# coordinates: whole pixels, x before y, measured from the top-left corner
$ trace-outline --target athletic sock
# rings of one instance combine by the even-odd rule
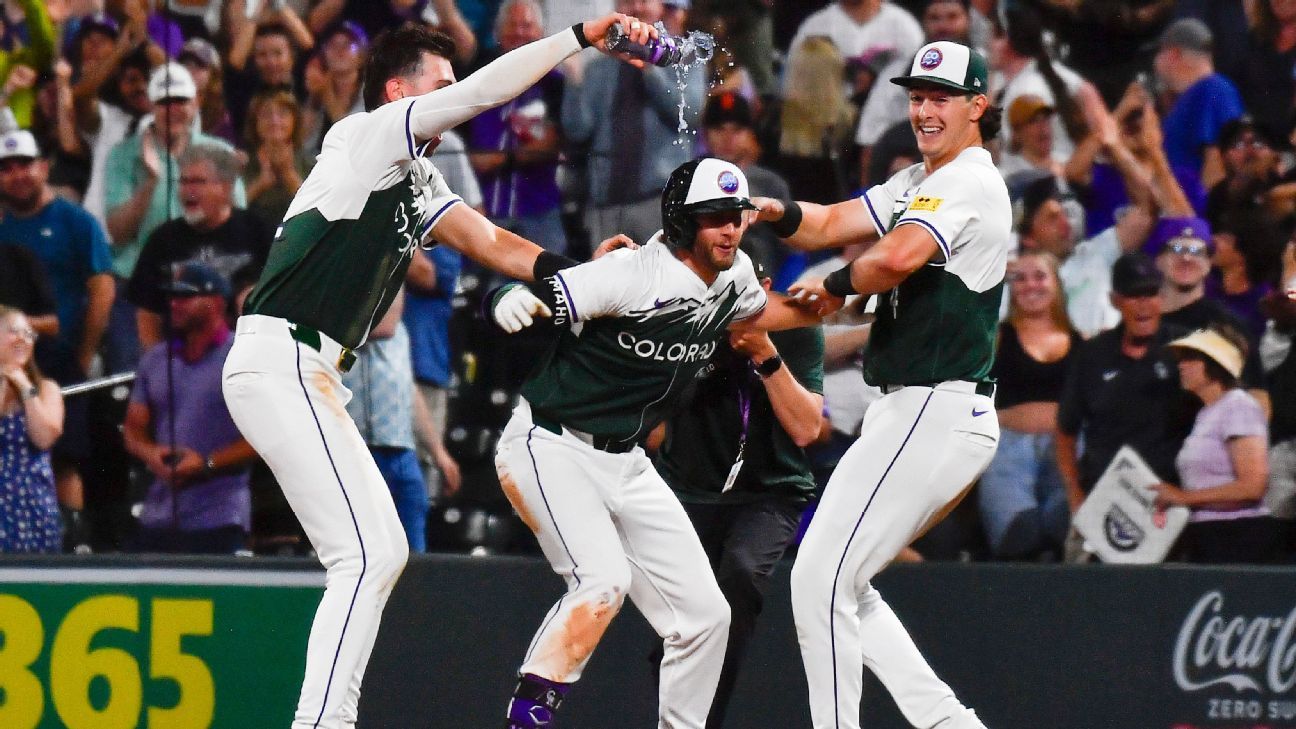
[[[534,729],[552,726],[554,716],[571,684],[556,682],[531,674],[522,674],[508,706],[506,729]]]

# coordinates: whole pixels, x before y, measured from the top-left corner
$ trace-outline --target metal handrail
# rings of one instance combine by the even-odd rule
[[[64,397],[82,394],[122,384],[133,382],[137,376],[134,371],[115,374],[100,378],[66,386],[61,388],[61,392]]]

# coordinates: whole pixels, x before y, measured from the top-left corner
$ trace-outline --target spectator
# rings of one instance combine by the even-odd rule
[[[59,326],[53,290],[41,262],[31,250],[22,245],[0,242],[0,306],[19,310],[27,317],[32,329],[42,338],[57,337]]]
[[[1247,6],[1254,11],[1248,41],[1236,50],[1241,57],[1241,67],[1226,71],[1236,83],[1245,107],[1255,118],[1258,127],[1268,138],[1281,139],[1289,132],[1293,107],[1296,100],[1296,82],[1290,74],[1275,71],[1296,68],[1296,4],[1286,0],[1259,0]]]
[[[308,95],[305,104],[307,122],[306,149],[317,152],[329,128],[339,120],[351,114],[365,111],[362,95],[361,71],[366,48],[369,42],[368,35],[355,22],[345,21],[321,39],[319,52],[306,64],[305,86]]]
[[[1159,35],[1174,14],[1182,14],[1185,8],[1194,4],[1208,4],[1217,8],[1238,8],[1242,4],[1212,0],[1046,0],[1031,3],[1048,14],[1049,31],[1056,34],[1058,46],[1067,48],[1067,64],[1083,77],[1092,81],[1105,100],[1113,104],[1127,85],[1140,73],[1146,71]]]
[[[791,199],[791,193],[787,182],[777,173],[757,164],[761,150],[756,137],[752,110],[746,99],[735,93],[727,92],[710,98],[704,111],[702,122],[705,143],[711,155],[737,165],[747,177],[752,195],[784,199]],[[758,223],[749,227],[741,242],[744,250],[773,276],[777,275],[787,254],[786,248],[766,223]]]
[[[560,122],[564,82],[561,73],[555,70],[545,75],[537,84],[504,105],[483,112],[468,122],[470,159],[483,190],[486,214],[499,226],[512,230],[555,254],[566,254],[567,242],[560,214],[562,200],[557,181],[558,160],[562,142]],[[542,38],[544,25],[540,7],[536,0],[505,0],[495,22],[500,55]],[[452,184],[451,189],[463,193]]]
[[[689,402],[657,429],[662,439],[655,463],[663,478],[680,499],[700,539],[731,612],[729,639],[720,679],[706,725],[721,728],[761,610],[771,573],[796,535],[802,511],[814,496],[815,484],[804,448],[818,439],[823,419],[823,331],[817,326],[770,333],[731,334],[704,371]],[[758,265],[756,274],[768,292],[771,280]]]
[[[1178,482],[1175,460],[1190,425],[1184,412],[1187,405],[1167,346],[1182,330],[1162,320],[1160,291],[1163,276],[1152,261],[1138,252],[1121,256],[1112,267],[1112,302],[1122,315],[1121,324],[1079,345],[1065,382],[1058,408],[1058,431],[1055,437],[1059,470],[1066,486],[1069,506],[1073,514],[1122,446],[1131,446],[1164,482]],[[1080,438],[1085,442],[1083,455],[1076,448]]]
[[[56,37],[46,4],[43,0],[18,0],[6,5],[6,11],[0,21],[6,41],[0,55],[0,78],[7,79],[17,68],[25,66],[41,74],[50,72],[57,57]],[[32,87],[14,90],[13,96],[4,100],[12,110],[19,126],[26,129],[32,125],[35,96]],[[21,27],[15,27],[9,9],[14,6],[20,9],[24,20]]]
[[[106,172],[105,201],[108,214],[108,229],[114,245],[113,271],[123,289],[131,277],[145,242],[157,227],[174,216],[180,207],[179,158],[193,143],[205,143],[228,149],[229,144],[195,130],[197,89],[192,78],[182,65],[171,62],[154,70],[149,78],[148,97],[156,107],[152,121],[137,134],[123,140],[110,153]],[[114,308],[108,334],[107,367],[110,372],[126,371],[134,367],[140,353],[135,308],[122,297]],[[246,206],[244,189],[240,179],[235,184],[233,196],[236,208]]]
[[[679,89],[674,71],[653,66],[638,69],[603,55],[588,60],[580,84],[569,81],[563,101],[562,126],[570,142],[588,145],[588,202],[584,219],[592,241],[600,241],[622,232],[638,243],[646,243],[661,226],[660,193],[672,170],[691,157],[691,142],[679,143],[681,121],[690,128],[695,128],[705,97],[707,79],[699,72],[690,73]],[[653,24],[662,18],[662,0],[617,0],[616,10]]]
[[[1076,144],[1086,135],[1088,110],[1102,103],[1097,91],[1091,84],[1069,68],[1051,58],[1044,40],[1044,30],[1038,13],[1030,6],[1020,3],[1006,5],[996,25],[990,51],[990,63],[997,73],[990,82],[1000,106],[1008,110],[1019,96],[1034,95],[1056,110],[1053,120],[1053,156],[1063,163],[1072,156]],[[1014,131],[1010,125],[1004,125],[1001,142],[1012,147]]]
[[[289,90],[300,103],[305,100],[305,89],[298,83],[294,75],[299,51],[308,51],[314,47],[314,39],[303,24],[290,22],[295,15],[287,16],[289,22],[249,23],[243,13],[236,12],[239,2],[231,2],[227,7],[227,21],[230,27],[231,41],[227,57],[227,99],[235,131],[245,129],[248,108],[254,96],[267,90]],[[250,56],[251,68],[247,67]]]
[[[459,488],[458,470],[441,441],[441,430],[432,425],[422,398],[418,396],[411,368],[410,339],[402,321],[402,298],[400,294],[359,350],[355,367],[342,375],[342,384],[354,394],[346,406],[389,489],[412,552],[425,552],[429,496],[416,453],[415,433],[445,471],[445,496],[453,495]]]
[[[162,224],[149,236],[125,290],[126,299],[137,311],[138,338],[143,349],[149,349],[164,339],[164,318],[168,308],[167,288],[178,269],[188,262],[199,261],[213,268],[228,282],[240,271],[249,267],[258,271],[265,263],[273,235],[273,227],[254,213],[234,206],[233,191],[239,176],[240,162],[235,152],[209,141],[191,144],[181,156],[179,182],[182,216]]]
[[[1245,325],[1244,333],[1250,342],[1258,342],[1265,331],[1267,318],[1261,309],[1261,302],[1273,292],[1272,275],[1277,268],[1278,247],[1281,243],[1274,222],[1263,215],[1231,215],[1222,219],[1213,228],[1214,253],[1211,259],[1212,269],[1206,280],[1206,297],[1223,303],[1230,313]]]
[[[732,53],[736,63],[748,72],[756,92],[762,98],[774,96],[778,90],[773,65],[775,54],[773,32],[773,0],[695,0],[695,17],[712,16],[719,19],[724,28],[724,36],[729,39],[725,46]]]
[[[197,101],[201,131],[205,134],[235,144],[238,140],[230,115],[226,107],[224,77],[219,53],[211,43],[201,38],[193,38],[186,41],[177,60],[189,71],[194,80],[197,91]]]
[[[997,165],[1002,175],[1007,179],[1020,172],[1039,171],[1055,177],[1062,177],[1062,160],[1058,160],[1053,153],[1054,131],[1053,122],[1057,111],[1039,96],[1024,94],[1016,98],[1008,108],[1006,116],[1012,139],[1007,151],[1001,154]]]
[[[840,80],[844,71],[844,58],[827,37],[811,36],[793,48],[788,62],[784,83],[784,95],[780,121],[782,129],[778,144],[778,169],[787,180],[794,198],[822,204],[832,204],[845,198],[849,187],[841,158],[853,126],[855,109],[847,100]]]
[[[232,554],[245,548],[250,525],[251,500],[246,467],[256,455],[232,422],[221,393],[221,371],[233,339],[225,316],[231,289],[226,279],[207,264],[192,262],[181,267],[175,280],[166,286],[176,340],[156,344],[141,358],[123,429],[126,449],[145,464],[153,477],[139,515],[138,551],[156,552]]]
[[[91,164],[90,179],[82,202],[105,230],[107,226],[104,192],[107,163],[111,150],[131,132],[138,121],[153,109],[147,90],[152,63],[148,50],[144,15],[132,18],[122,27],[108,15],[101,14],[82,18],[75,40],[79,62],[74,69],[73,102],[78,140],[87,147]]]
[[[1182,487],[1163,482],[1157,488],[1159,506],[1187,506],[1193,509],[1180,543],[1188,561],[1203,563],[1261,563],[1277,561],[1282,549],[1282,533],[1262,500],[1266,491],[1268,438],[1267,418],[1261,406],[1237,385],[1248,344],[1241,333],[1226,329],[1204,329],[1169,343],[1178,361],[1181,385],[1204,403],[1176,460]]]
[[[468,64],[476,54],[477,42],[473,29],[468,23],[459,7],[469,8],[463,0],[427,0],[423,3],[409,0],[321,0],[313,5],[308,17],[309,27],[322,38],[341,19],[356,22],[360,28],[370,35],[375,35],[385,29],[399,27],[408,22],[426,22],[450,36],[454,43],[454,61],[458,64]],[[492,0],[490,6],[492,18],[499,0]],[[484,19],[483,27],[490,25],[490,16]]]
[[[1161,36],[1160,47],[1155,58],[1155,68],[1159,83],[1176,96],[1163,121],[1165,152],[1172,166],[1180,166],[1197,171],[1203,186],[1209,189],[1223,178],[1223,165],[1215,145],[1224,124],[1243,115],[1242,100],[1235,85],[1222,75],[1215,73],[1212,57],[1213,37],[1208,27],[1198,19],[1180,19],[1170,25]]]
[[[997,352],[991,376],[998,381],[996,400],[1001,430],[999,447],[978,487],[980,511],[992,556],[1004,559],[1029,559],[1051,554],[1061,557],[1070,522],[1066,488],[1059,471],[1054,440],[1058,422],[1058,407],[1068,371],[1082,340],[1068,319],[1056,257],[1043,251],[1023,253],[1011,266],[1009,316],[1000,326]]]
[[[1227,215],[1250,216],[1262,216],[1272,209],[1269,191],[1281,181],[1278,169],[1280,158],[1272,143],[1249,115],[1244,115],[1227,123],[1222,127],[1216,144],[1223,170],[1223,178],[1209,190],[1206,203],[1206,217],[1213,225]]]
[[[450,339],[450,322],[454,309],[453,301],[462,264],[461,254],[447,246],[436,246],[429,249],[421,249],[415,255],[407,275],[403,321],[409,336],[412,366],[417,392],[429,417],[431,434],[427,440],[439,446],[434,449],[421,444],[419,459],[436,467],[425,471],[429,494],[436,496],[447,496],[451,485],[457,481],[458,467],[444,446],[448,409],[448,394],[452,379],[452,349]]]
[[[856,130],[855,141],[861,148],[861,186],[869,187],[874,179],[869,172],[872,149],[888,129],[903,122],[905,131],[912,135],[908,122],[906,89],[896,84],[881,83],[874,85],[862,107]],[[966,0],[926,0],[920,19],[926,42],[945,40],[957,42],[982,51],[970,38],[971,11]],[[908,73],[911,55],[894,55],[890,64],[879,72],[879,79],[886,80]]]
[[[42,376],[32,356],[37,334],[20,310],[0,306],[0,553],[58,553],[62,546],[62,530],[49,449],[61,433],[63,422],[63,403],[58,384]]]
[[[289,90],[264,90],[252,98],[244,140],[249,159],[244,176],[248,200],[248,208],[266,222],[277,223],[283,220],[293,197],[314,165],[314,158],[304,151],[304,120],[301,106]]]
[[[19,130],[0,137],[0,201],[5,205],[0,224],[0,240],[21,244],[34,253],[49,276],[57,306],[59,335],[40,347],[41,365],[50,375],[67,384],[83,382],[91,368],[106,329],[115,295],[115,284],[109,272],[110,255],[103,231],[89,213],[75,204],[55,196],[48,183],[49,167],[30,132]],[[70,402],[65,418],[60,416],[65,435],[58,441],[52,454],[61,504],[67,509],[67,534],[73,547],[85,544],[87,538],[80,513],[84,503],[81,469],[90,447],[84,398]]]
[[[811,37],[827,37],[845,60],[865,59],[885,52],[893,57],[910,59],[924,41],[923,29],[909,12],[888,0],[837,0],[805,19],[788,47],[793,54]],[[831,80],[843,78],[840,74]],[[789,87],[785,83],[785,96]]]

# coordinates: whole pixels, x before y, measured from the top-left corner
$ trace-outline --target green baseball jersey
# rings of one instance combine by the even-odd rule
[[[682,501],[693,503],[744,503],[774,496],[801,502],[810,500],[816,488],[807,454],[791,439],[778,420],[765,388],[746,356],[734,352],[725,344],[697,380],[694,395],[666,421],[666,435],[656,459],[657,469]],[[809,391],[823,394],[824,334],[819,326],[770,333],[771,339],[792,376]],[[743,462],[731,490],[722,491],[727,478],[739,456],[740,442]]]
[[[618,250],[590,262],[564,270],[549,279],[557,301],[552,320],[562,331],[524,383],[521,391],[533,410],[578,430],[628,443],[645,437],[674,407],[710,361],[731,322],[758,314],[766,304],[766,294],[757,281],[750,259],[740,250],[733,266],[708,286],[660,241],[660,233],[638,251]]]
[[[929,262],[887,293],[881,294],[865,357],[864,376],[873,385],[927,384],[949,380],[985,380],[991,371],[1013,213],[1007,189],[987,150],[972,146],[929,176],[921,163],[899,172],[885,183],[869,189],[861,198],[880,236],[901,225],[920,225],[934,236],[942,259]]]
[[[248,298],[244,313],[275,316],[318,329],[343,345],[354,349],[363,343],[374,323],[381,319],[403,282],[415,248],[452,205],[461,201],[446,184],[440,172],[422,154],[406,124],[415,100],[390,103],[373,112],[354,114],[332,125],[316,163],[292,202],[276,234],[262,277]]]

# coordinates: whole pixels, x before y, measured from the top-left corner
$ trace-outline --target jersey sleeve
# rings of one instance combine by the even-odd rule
[[[823,394],[825,338],[822,325],[788,330],[784,332],[772,332],[770,336],[794,378],[809,391],[816,394]]]
[[[444,216],[449,209],[455,204],[463,201],[461,197],[451,190],[443,174],[432,164],[423,159],[418,162],[423,165],[427,173],[423,188],[424,193],[422,201],[426,209],[424,219],[418,234],[420,239],[427,235]]]
[[[579,323],[601,317],[614,316],[631,310],[635,294],[649,277],[643,266],[644,258],[635,251],[619,249],[594,260],[561,271],[545,280],[553,289],[553,294],[560,307],[565,303],[567,312],[553,311],[555,325]]]
[[[861,196],[861,201],[873,223],[879,237],[885,235],[890,229],[897,205],[904,199],[904,195],[908,187],[907,183],[908,175],[907,171],[903,171],[893,176],[882,184],[873,186]]]
[[[966,180],[948,166],[929,177],[918,187],[896,221],[896,226],[907,224],[916,224],[927,230],[936,241],[945,260],[950,260],[957,246],[958,240],[971,223],[980,217],[979,204],[986,202],[978,189],[976,179]]]

